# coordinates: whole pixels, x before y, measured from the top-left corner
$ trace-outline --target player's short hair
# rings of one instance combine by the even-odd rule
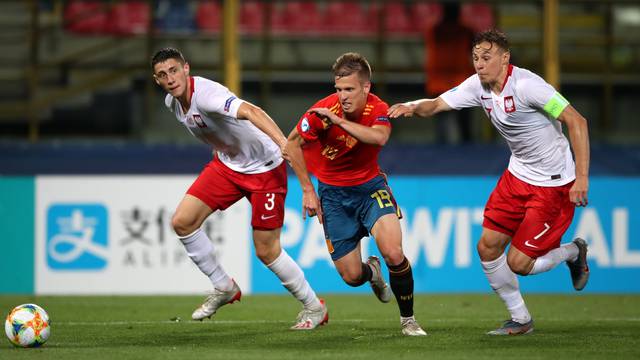
[[[370,81],[372,72],[370,65],[364,56],[358,53],[352,52],[348,52],[338,57],[332,67],[333,74],[337,77],[343,77],[348,76],[356,72],[362,81]]]
[[[152,57],[151,60],[151,66],[152,72],[155,68],[155,65],[159,63],[164,62],[170,59],[174,59],[181,64],[185,64],[186,60],[180,51],[174,48],[169,47],[158,50]]]
[[[473,41],[472,45],[472,49],[483,42],[488,42],[496,45],[503,50],[509,52],[509,42],[506,36],[502,31],[495,29],[490,29],[476,34]]]

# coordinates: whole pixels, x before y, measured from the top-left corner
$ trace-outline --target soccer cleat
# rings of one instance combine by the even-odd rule
[[[407,336],[426,336],[427,334],[420,326],[413,316],[405,318],[401,317],[402,333]]]
[[[496,335],[500,336],[505,335],[521,335],[528,334],[533,332],[533,318],[528,322],[523,324],[513,320],[509,320],[505,321],[501,327],[495,330],[487,332],[487,335]]]
[[[372,278],[370,282],[371,287],[374,293],[379,300],[384,303],[388,303],[391,299],[392,292],[390,288],[386,282],[385,282],[381,272],[381,266],[378,257],[374,256],[370,256],[367,261],[367,265],[368,264],[372,270]]]
[[[289,329],[296,330],[312,330],[319,326],[323,325],[328,323],[329,318],[328,311],[324,300],[320,298],[321,308],[317,310],[314,310],[305,308],[299,313],[296,320],[296,324]]]
[[[578,248],[579,252],[576,260],[572,262],[566,261],[567,265],[569,268],[571,276],[574,289],[578,291],[582,290],[586,286],[589,276],[589,269],[587,261],[587,256],[588,246],[585,240],[577,238],[572,241]]]
[[[233,281],[233,286],[231,290],[227,291],[223,291],[216,289],[206,298],[204,303],[192,313],[192,320],[202,320],[205,318],[211,318],[219,308],[226,304],[230,304],[241,299],[241,290],[235,281]]]

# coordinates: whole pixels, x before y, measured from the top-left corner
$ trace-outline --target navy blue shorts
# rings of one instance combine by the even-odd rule
[[[382,174],[363,184],[354,186],[334,186],[318,182],[318,193],[320,198],[323,214],[323,222],[325,237],[329,251],[333,260],[337,260],[354,250],[364,236],[368,236],[373,226],[380,217],[387,214],[400,214],[390,189]]]

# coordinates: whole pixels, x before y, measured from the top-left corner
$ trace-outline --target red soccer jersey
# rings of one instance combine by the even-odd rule
[[[308,170],[322,182],[330,185],[345,186],[351,186],[363,184],[381,173],[378,163],[378,154],[381,148],[380,146],[362,143],[338,126],[325,122],[315,114],[306,112],[297,124],[297,131],[307,143],[302,147]],[[391,126],[387,113],[388,105],[374,94],[369,93],[363,114],[357,122],[362,125],[371,127],[375,125]],[[316,103],[312,108],[328,108],[338,116],[343,117],[343,112],[337,94],[332,94]]]

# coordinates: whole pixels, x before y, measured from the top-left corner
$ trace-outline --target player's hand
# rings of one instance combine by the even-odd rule
[[[324,223],[323,222],[322,211],[318,197],[314,190],[307,191],[303,191],[303,210],[302,208],[303,216],[303,220],[306,220],[307,214],[310,218],[317,215],[320,224]]]
[[[290,162],[291,161],[290,156],[287,150],[286,143],[284,147],[283,145],[280,150],[281,150],[281,152],[282,158],[288,162]]]
[[[387,113],[390,118],[397,118],[401,116],[408,117],[413,116],[415,111],[416,105],[409,103],[399,103],[395,104],[389,108]]]
[[[329,123],[330,124],[340,125],[340,123],[344,120],[328,109],[326,108],[313,108],[309,110],[309,112],[314,114],[324,121]]]
[[[570,200],[574,204],[579,207],[587,206],[588,204],[587,191],[588,193],[588,178],[584,177],[577,177],[574,183],[569,192]]]

